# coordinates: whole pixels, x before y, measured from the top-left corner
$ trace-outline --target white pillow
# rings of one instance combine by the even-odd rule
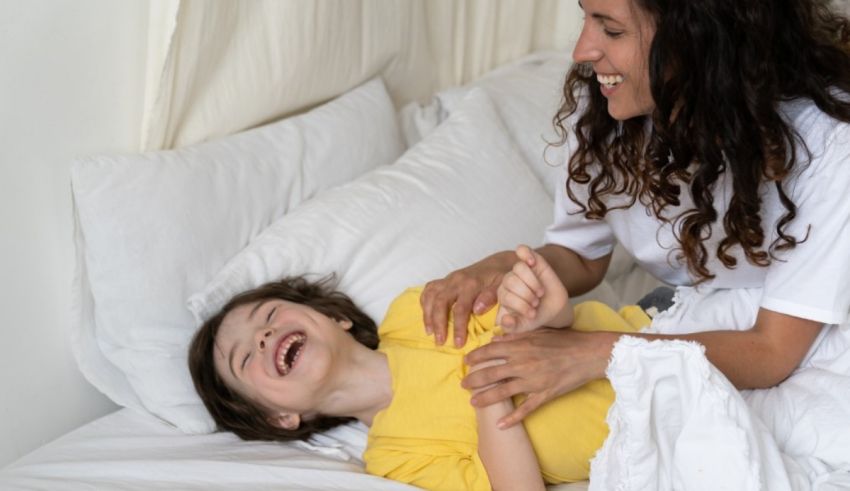
[[[306,114],[218,140],[177,150],[134,155],[89,157],[75,161],[70,172],[77,215],[76,245],[79,265],[75,281],[76,299],[72,345],[81,370],[95,386],[120,405],[146,409],[188,432],[212,431],[214,425],[193,390],[186,366],[186,349],[196,323],[185,305],[185,297],[202,287],[234,255],[271,222],[318,191],[348,181],[377,166],[392,163],[404,149],[393,106],[381,80],[376,79]]]
[[[498,68],[465,86],[452,88],[438,92],[427,105],[412,103],[401,109],[400,116],[406,140],[410,146],[429,133],[455,110],[465,95],[474,88],[484,89],[493,101],[509,133],[515,141],[523,157],[544,185],[549,195],[553,198],[556,187],[563,185],[562,169],[569,154],[568,146],[547,148],[547,141],[558,141],[552,121],[561,104],[563,84],[571,63],[570,53],[558,51],[542,51],[527,56]]]
[[[322,193],[272,225],[226,266],[205,289],[189,298],[189,307],[199,321],[208,318],[236,293],[288,275],[336,273],[340,289],[349,294],[374,320],[381,320],[390,301],[406,287],[438,277],[496,251],[513,248],[520,243],[538,245],[551,218],[553,203],[516,149],[486,93],[474,89],[458,107],[453,116],[391,166],[376,169],[356,181]]]

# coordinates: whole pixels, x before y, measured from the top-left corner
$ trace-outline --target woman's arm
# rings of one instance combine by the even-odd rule
[[[492,489],[496,491],[503,490],[544,490],[545,488],[536,455],[523,425],[514,425],[510,427],[500,428],[498,424],[501,419],[509,415],[515,409],[512,400],[507,398],[485,407],[476,407],[478,435],[478,452],[486,470]],[[475,371],[490,364],[485,364],[471,368]]]
[[[544,403],[576,388],[591,380],[604,378],[613,345],[624,334],[608,332],[580,332],[569,329],[541,329],[531,332],[505,336],[466,355],[468,364],[477,364],[496,359],[506,360],[503,364],[488,367],[470,374],[462,381],[465,388],[490,387],[473,396],[472,403],[476,406],[485,406],[518,394],[528,394],[527,400],[501,421],[507,425],[513,425]],[[822,323],[761,309],[752,328],[745,331],[715,331],[677,335],[644,334],[636,333],[628,335],[651,339],[679,339],[696,341],[705,346],[707,357],[738,389],[765,388],[774,386],[786,378],[799,365],[821,329]]]

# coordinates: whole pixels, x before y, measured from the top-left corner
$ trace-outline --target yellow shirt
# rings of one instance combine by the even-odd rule
[[[386,354],[393,379],[393,400],[387,408],[377,414],[370,429],[364,458],[367,472],[431,490],[488,490],[490,486],[486,472],[477,452],[477,423],[474,409],[469,403],[470,393],[459,385],[469,368],[462,363],[465,354],[489,342],[497,331],[495,324],[496,309],[470,319],[468,340],[465,347],[435,346],[433,338],[425,335],[419,298],[422,288],[413,288],[406,291],[393,302],[379,330],[380,344],[378,350]],[[540,464],[543,476],[548,483],[569,482],[586,479],[589,473],[589,462],[608,434],[605,416],[614,396],[608,380],[596,380],[543,406],[526,418],[524,424]],[[633,332],[649,324],[649,319],[637,306],[627,307],[618,313],[598,302],[586,302],[576,306],[574,329]]]

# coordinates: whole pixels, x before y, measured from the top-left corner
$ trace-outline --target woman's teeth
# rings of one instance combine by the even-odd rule
[[[622,82],[623,82],[624,78],[620,75],[605,75],[597,74],[597,79],[600,84],[604,85],[609,88],[612,88]]]
[[[282,375],[287,375],[290,371],[294,363],[298,358],[305,344],[306,339],[306,335],[302,333],[293,333],[286,337],[277,352],[276,365],[278,372]]]

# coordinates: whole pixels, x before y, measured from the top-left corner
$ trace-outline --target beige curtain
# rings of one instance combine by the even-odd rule
[[[469,82],[492,68],[538,49],[568,49],[577,35],[581,16],[576,0],[151,0],[146,98],[142,140],[144,150],[174,148],[242,130],[298,112],[325,101],[373,77],[382,75],[397,106],[413,100],[425,100],[438,89]]]

